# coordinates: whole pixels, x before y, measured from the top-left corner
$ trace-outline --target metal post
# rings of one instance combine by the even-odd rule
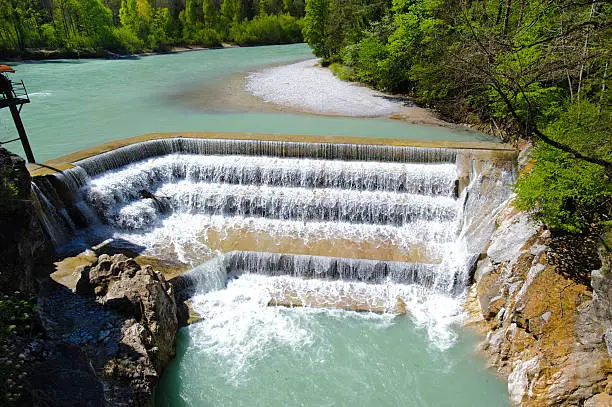
[[[24,150],[29,163],[34,163],[36,162],[24,127],[21,119],[19,111],[16,105],[12,104],[9,107],[16,127]]]

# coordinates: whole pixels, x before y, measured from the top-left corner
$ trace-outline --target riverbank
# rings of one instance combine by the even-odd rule
[[[533,221],[526,212],[517,211],[510,199],[500,210],[496,220],[497,227],[477,266],[472,285],[465,306],[468,317],[465,324],[481,334],[482,341],[479,347],[491,368],[508,380],[508,390],[511,402],[518,406],[567,405],[582,405],[590,407],[609,406],[612,401],[612,276],[610,272],[610,251],[596,234],[572,235],[552,232]],[[524,147],[519,158],[519,170],[524,171],[529,161],[529,147]]]
[[[450,123],[438,118],[432,111],[418,106],[409,98],[399,95],[392,95],[373,90],[360,84],[346,82],[333,75],[329,69],[321,67],[318,59],[308,59],[297,63],[271,66],[251,72],[235,74],[221,83],[209,84],[203,87],[188,90],[175,96],[174,100],[194,106],[204,111],[273,113],[280,112],[335,117],[368,118],[386,118],[423,126],[461,131],[472,130],[464,126]]]
[[[81,50],[57,49],[53,50],[43,49],[28,49],[21,53],[7,54],[0,55],[0,59],[4,61],[13,62],[40,61],[66,59],[109,59],[136,58],[150,56],[182,53],[215,49],[233,48],[240,47],[237,45],[224,43],[219,47],[191,47],[187,46],[181,47],[175,47],[166,51],[146,52],[130,54],[122,54],[100,49],[101,50],[87,49]]]

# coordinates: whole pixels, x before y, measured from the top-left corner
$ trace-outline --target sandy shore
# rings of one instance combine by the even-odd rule
[[[311,59],[288,65],[268,67],[256,72],[236,74],[220,83],[208,85],[202,88],[192,90],[176,96],[177,101],[208,111],[245,112],[243,111],[304,113],[328,116],[385,118],[397,119],[415,124],[438,127],[453,128],[458,126],[440,120],[429,110],[415,106],[411,100],[400,96],[387,95],[358,84],[343,81],[334,76],[330,70],[317,65],[318,59]]]
[[[247,91],[268,103],[287,106],[311,113],[326,115],[336,115],[358,117],[383,117],[402,113],[406,106],[406,101],[396,100],[384,94],[359,85],[342,81],[335,77],[330,70],[319,66],[317,58],[298,63],[265,69],[261,71],[247,74],[245,86]]]

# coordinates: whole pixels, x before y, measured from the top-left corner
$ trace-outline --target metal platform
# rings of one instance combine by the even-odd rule
[[[0,96],[0,108],[2,108],[26,104],[30,102],[29,98],[14,98],[8,99],[2,96]]]
[[[8,107],[9,108],[18,133],[19,137],[12,140],[5,141],[0,144],[1,145],[20,140],[29,163],[35,163],[35,159],[24,127],[20,115],[21,110],[24,104],[30,103],[29,95],[23,81],[16,82],[10,81],[11,87],[10,89],[5,89],[0,95],[0,109]]]
[[[0,108],[21,105],[25,104],[30,103],[29,95],[23,81],[15,82],[11,81],[12,87],[12,91],[5,93],[0,93]]]

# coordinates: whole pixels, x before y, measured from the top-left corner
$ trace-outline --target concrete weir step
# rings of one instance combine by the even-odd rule
[[[312,285],[310,281],[298,279],[284,279],[275,282],[268,287],[271,298],[267,305],[271,306],[329,308],[368,312],[383,313],[406,314],[407,310],[405,302],[400,295],[390,294],[386,287],[369,285],[367,288],[358,284],[335,284],[328,282],[321,284]]]
[[[400,246],[395,242],[389,240],[388,236],[369,235],[366,239],[359,239],[353,236],[347,237],[318,234],[306,236],[297,236],[289,234],[284,234],[280,231],[266,231],[231,227],[220,231],[212,229],[207,230],[204,237],[207,245],[211,250],[227,253],[235,251],[260,251],[274,253],[290,253],[301,255],[335,257],[345,257],[368,260],[393,261],[420,263],[439,263],[441,259],[441,250],[430,242],[418,241],[405,246]]]
[[[178,299],[185,300],[196,294],[224,288],[229,281],[246,276],[256,276],[268,288],[271,296],[270,305],[330,307],[381,312],[400,312],[402,306],[396,294],[408,290],[430,290],[440,279],[440,265],[434,264],[371,260],[318,256],[261,252],[234,251],[220,256],[172,280]],[[445,286],[445,290],[451,293],[466,283],[453,277]]]

